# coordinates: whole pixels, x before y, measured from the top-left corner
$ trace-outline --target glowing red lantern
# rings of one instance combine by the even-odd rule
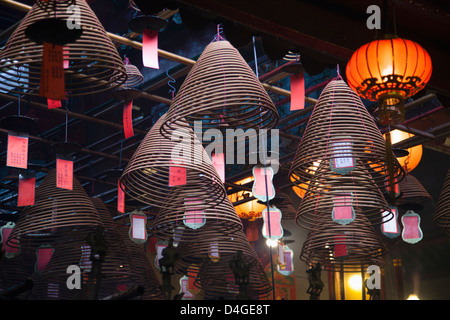
[[[404,99],[412,96],[424,88],[431,76],[432,70],[432,64],[431,59],[427,51],[418,44],[412,41],[391,36],[385,39],[376,40],[366,44],[356,50],[347,64],[346,73],[348,84],[359,96],[372,101],[378,101],[379,104],[378,108],[379,120],[381,124],[400,123],[404,118]]]

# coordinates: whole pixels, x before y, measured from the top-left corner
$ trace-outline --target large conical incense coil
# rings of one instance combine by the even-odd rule
[[[433,224],[438,228],[443,229],[446,234],[450,235],[450,169],[447,173],[438,201],[435,211],[433,220]]]
[[[129,284],[130,287],[135,286],[142,286],[144,289],[144,293],[141,298],[145,300],[160,300],[164,299],[161,288],[161,285],[156,274],[155,270],[152,266],[147,256],[143,246],[132,241],[129,237],[129,227],[124,225],[118,225],[117,227],[129,253],[130,263],[136,279],[132,280]]]
[[[185,242],[180,242],[177,247],[177,252],[181,258],[175,264],[176,273],[185,274],[188,267],[194,264],[200,265],[205,263],[216,262],[222,259],[228,260],[235,257],[237,251],[240,250],[247,256],[257,257],[256,253],[249,243],[242,230],[238,230],[232,233],[224,233],[220,224],[209,222],[200,231],[196,240]]]
[[[63,44],[63,59],[68,65],[64,72],[66,97],[78,96],[97,93],[111,90],[123,83],[127,77],[124,65],[115,47],[98,19],[85,0],[64,1],[48,0],[38,0],[27,14],[8,40],[0,54],[0,84],[7,87],[11,93],[39,96],[39,91],[41,76],[41,68],[43,56],[43,44],[29,39],[27,35],[31,31],[39,36],[48,31],[44,31],[40,28],[39,23],[57,20],[59,28],[55,27],[49,29],[71,32],[81,31],[81,35],[74,41]],[[66,25],[70,25],[77,21],[75,17],[79,17],[80,30],[75,24],[70,30]],[[80,15],[74,16],[78,9]]]
[[[227,40],[211,42],[204,50],[182,84],[169,109],[161,131],[165,136],[170,137],[171,132],[177,128],[193,125],[195,121],[201,121],[203,131],[213,128],[226,129],[260,129],[265,128],[269,129],[275,126],[279,118],[276,108],[257,77],[237,50]]]
[[[375,184],[365,168],[361,166],[357,166],[353,172],[346,175],[339,175],[331,171],[328,166],[319,166],[316,172],[316,177],[317,181],[323,181],[323,184],[318,183],[314,185],[310,185],[301,202],[297,212],[296,221],[297,224],[307,229],[312,229],[324,214],[335,219],[341,223],[351,223],[350,210],[355,216],[357,212],[364,215],[373,226],[379,224],[389,221],[393,216],[392,211],[384,196]]]
[[[191,241],[195,241],[200,237],[212,238],[218,235],[224,235],[233,234],[237,231],[243,228],[242,223],[235,210],[230,200],[226,196],[223,201],[212,206],[209,204],[204,204],[202,199],[207,199],[208,193],[201,197],[195,198],[189,195],[183,197],[178,194],[178,190],[172,190],[168,197],[167,202],[172,206],[162,207],[153,221],[151,229],[153,236],[163,240],[168,240],[173,237],[176,242]],[[218,228],[204,228],[210,222],[220,227]]]
[[[432,199],[431,195],[428,192],[424,187],[418,180],[418,179],[411,175],[412,174],[407,174],[404,179],[400,182],[399,186],[399,190],[401,195],[399,199],[397,200],[397,204],[421,204]]]
[[[243,232],[241,231],[223,237],[218,231],[214,237],[199,237],[196,242],[180,243],[177,248],[180,258],[176,265],[177,272],[184,273],[191,264],[199,264],[199,271],[194,283],[199,288],[203,290],[206,297],[221,297],[228,296],[234,299],[239,292],[239,287],[236,283],[231,264],[233,260],[237,257],[238,253],[242,254],[243,262],[249,266],[249,275],[247,291],[250,296],[265,297],[270,293],[271,287],[258,258],[256,253],[246,238]]]
[[[56,169],[52,169],[47,174],[43,180],[36,189],[35,194],[35,204],[24,208],[20,214],[17,222],[8,240],[8,244],[13,247],[30,248],[34,249],[41,244],[50,244],[55,241],[59,240],[60,235],[64,233],[78,231],[81,229],[95,230],[97,226],[101,226],[102,222],[94,206],[76,177],[73,177],[73,190],[56,187],[57,178]]]
[[[198,275],[194,284],[198,288],[202,289],[205,298],[216,299],[219,297],[226,299],[236,299],[239,293],[239,286],[236,282],[235,277],[230,267],[229,261],[219,261],[217,262],[209,262],[201,266],[199,270]],[[261,264],[258,259],[251,258],[247,256],[245,259],[246,264],[248,264],[250,270],[246,292],[250,299],[254,300],[267,298],[270,296],[272,288]]]
[[[305,190],[311,185],[316,184],[318,179],[314,174],[319,166],[329,166],[336,175],[352,175],[356,164],[364,166],[370,173],[375,184],[380,188],[393,185],[401,181],[404,171],[380,132],[371,116],[355,92],[351,90],[343,80],[335,79],[326,86],[318,100],[298,148],[290,170],[290,177],[293,184]],[[324,192],[319,187],[316,192]]]
[[[172,200],[168,201],[168,195],[172,194],[182,199],[186,198],[201,199],[204,205],[215,205],[227,198],[225,188],[209,157],[200,143],[196,140],[192,130],[180,128],[176,133],[173,141],[162,136],[159,129],[167,115],[163,115],[154,125],[144,138],[128,163],[120,179],[121,186],[126,194],[142,203],[156,207],[163,207],[168,210],[179,210],[179,202]],[[182,183],[171,184],[171,174],[179,169],[186,180]],[[175,150],[187,151],[185,156]]]
[[[321,221],[318,221],[316,226],[308,233],[307,238],[303,245],[300,258],[305,263],[313,265],[319,262],[323,266],[324,270],[333,271],[339,270],[346,271],[361,271],[361,265],[373,265],[381,266],[383,261],[382,257],[388,252],[382,241],[376,233],[373,226],[370,225],[366,217],[362,213],[357,212],[355,219],[352,223],[345,225],[336,224],[328,215],[323,216]]]

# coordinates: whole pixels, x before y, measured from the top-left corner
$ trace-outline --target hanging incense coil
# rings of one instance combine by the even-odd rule
[[[375,185],[381,188],[398,183],[403,179],[404,171],[390,149],[386,147],[386,142],[369,113],[356,93],[351,90],[343,80],[335,79],[328,84],[323,91],[314,109],[297,151],[289,173],[291,180],[295,186],[305,190],[311,185],[323,182],[326,186],[328,175],[317,177],[315,173],[319,167],[324,166],[332,167],[335,175],[346,175],[355,176],[351,166],[361,166],[369,172]],[[324,189],[317,188],[315,192],[323,192]]]
[[[180,200],[191,198],[201,200],[204,206],[217,205],[227,197],[225,188],[209,157],[201,144],[196,141],[193,130],[180,129],[173,141],[162,136],[159,129],[167,115],[163,115],[155,124],[147,134],[128,163],[120,179],[121,186],[125,193],[139,202],[159,208],[163,207],[167,210],[177,212],[180,208]],[[176,184],[169,186],[171,175],[171,170],[178,170],[185,171],[185,183],[181,185]],[[178,154],[174,157],[174,148],[180,148],[190,153],[186,156],[178,158]],[[172,194],[172,199],[168,200],[168,194]],[[179,160],[185,163],[172,163]]]
[[[190,275],[187,271],[188,267],[194,264],[199,265],[199,271],[194,282],[195,286],[204,291],[205,297],[209,298],[226,297],[234,299],[239,292],[239,287],[235,283],[235,277],[229,264],[234,260],[240,250],[245,264],[248,264],[250,273],[249,272],[248,295],[256,297],[267,297],[271,290],[271,286],[255,252],[241,230],[229,235],[222,235],[220,231],[220,227],[216,226],[210,227],[210,233],[216,235],[212,236],[199,236],[197,240],[192,242],[181,242],[177,247],[177,251],[180,257],[175,266],[177,273]]]
[[[163,240],[168,240],[171,238],[178,242],[188,242],[195,241],[200,237],[212,238],[216,236],[233,234],[238,230],[242,230],[242,223],[235,210],[231,202],[227,197],[221,202],[213,206],[202,203],[202,198],[194,198],[188,195],[184,198],[179,196],[178,190],[173,190],[166,201],[172,205],[169,207],[163,207],[158,213],[153,222],[151,229],[153,236]],[[219,226],[219,229],[208,228],[209,223]],[[207,200],[207,193],[205,197]]]
[[[20,254],[14,257],[10,258],[3,257],[0,266],[0,295],[3,295],[8,289],[19,285],[31,278],[33,274],[36,257],[33,251],[29,251],[25,252],[22,251]],[[31,293],[29,291],[23,293],[19,296],[12,297],[18,299],[23,299]]]
[[[201,122],[203,131],[213,128],[220,129],[269,129],[275,126],[279,118],[277,111],[274,104],[254,73],[240,54],[229,42],[224,40],[211,42],[204,50],[182,84],[169,109],[166,117],[161,127],[161,131],[164,136],[170,137],[172,131],[178,128],[191,126],[197,121]]]
[[[133,271],[136,277],[136,279],[129,283],[129,286],[140,286],[144,287],[144,293],[141,298],[144,300],[163,300],[164,298],[162,293],[161,286],[155,271],[150,262],[143,247],[143,246],[137,244],[129,239],[129,227],[124,225],[117,225],[121,238],[124,242],[129,253],[130,261]]]
[[[375,184],[366,170],[361,166],[357,166],[351,175],[337,175],[330,170],[328,165],[320,165],[315,172],[318,181],[323,181],[323,184],[317,183],[314,185],[310,185],[301,202],[296,215],[296,223],[301,226],[307,229],[312,229],[322,217],[324,215],[332,217],[333,210],[337,210],[351,207],[355,214],[358,212],[366,217],[371,225],[377,225],[388,221],[394,217],[391,209],[384,196]]]
[[[433,224],[438,228],[443,230],[446,234],[450,236],[450,169],[447,173],[438,201],[435,211],[433,219]]]
[[[432,199],[431,195],[428,192],[424,187],[419,181],[419,180],[410,174],[407,174],[404,179],[400,182],[399,186],[399,190],[401,194],[400,198],[397,200],[397,204],[401,205],[414,204],[422,204]]]
[[[57,32],[72,31],[64,26],[74,19],[72,10],[68,10],[71,5],[75,5],[79,12],[79,20],[81,29],[75,28],[71,30],[81,30],[81,34],[77,40],[63,45],[63,60],[69,63],[68,67],[64,69],[64,73],[66,97],[72,97],[98,93],[114,89],[124,83],[127,77],[124,65],[115,47],[101,24],[94,13],[86,2],[82,0],[65,1],[47,0],[49,1],[38,0],[24,18],[20,24],[10,37],[0,55],[0,84],[6,86],[11,93],[39,96],[40,77],[43,54],[43,43],[31,41],[27,34],[33,33],[45,37],[46,32],[39,30],[38,23],[49,21],[55,21],[63,24],[63,28]]]
[[[357,212],[355,220],[351,223],[346,225],[342,225],[335,223],[328,214],[323,216],[308,234],[300,255],[301,260],[310,265],[314,265],[319,262],[323,267],[324,270],[333,271],[343,271],[356,272],[361,270],[361,265],[372,264],[382,266],[383,262],[383,257],[388,251],[384,244],[366,218],[362,213]]]
[[[43,180],[36,189],[35,194],[35,204],[24,208],[20,214],[17,222],[7,242],[12,247],[29,248],[34,249],[42,244],[50,244],[58,240],[61,234],[71,232],[75,230],[85,229],[91,231],[102,225],[101,221],[94,206],[76,177],[73,177],[73,190],[64,189],[56,187],[57,176],[56,169],[52,169],[47,174]]]

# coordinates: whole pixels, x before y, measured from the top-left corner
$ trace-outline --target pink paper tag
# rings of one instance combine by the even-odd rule
[[[21,136],[17,136],[13,134],[9,133],[8,136],[7,159],[7,166],[12,167],[27,169],[28,155],[28,137]]]
[[[352,203],[352,199],[351,195],[343,195],[341,196],[335,196],[333,197],[334,205],[334,219],[339,220],[344,220],[353,219]]]
[[[187,183],[186,171],[185,167],[176,166],[176,164],[171,164],[169,168],[169,187],[184,185]]]
[[[73,161],[57,158],[57,162],[56,166],[57,172],[57,187],[70,190],[73,190]]]
[[[127,139],[135,135],[134,134],[132,119],[132,106],[133,102],[131,101],[129,102],[124,104],[123,111],[123,121],[124,133],[125,139]]]
[[[48,108],[51,109],[57,108],[61,107],[61,102],[62,101],[58,100],[47,99]]]
[[[63,47],[63,69],[68,69],[69,67],[69,48],[67,47]]]
[[[220,178],[222,182],[225,182],[225,166],[224,153],[222,153],[214,154],[216,153],[212,154],[212,163],[218,173]]]
[[[402,218],[402,222],[404,226],[403,235],[403,239],[417,239],[421,237],[419,229],[419,220],[418,216],[403,216]]]
[[[35,201],[35,181],[36,181],[35,177],[34,177],[26,179],[24,178],[19,179],[18,198],[18,202],[17,207],[24,206],[29,206],[34,205]]]
[[[277,209],[273,208],[269,208],[269,210],[265,209],[263,210],[264,230],[263,234],[267,239],[269,236],[269,222],[270,224],[270,238],[273,239],[280,239],[283,235],[283,230],[281,224],[281,211]]]
[[[291,75],[290,77],[291,91],[291,102],[290,109],[291,111],[304,109],[305,103],[305,86],[304,77],[303,73],[301,74],[295,75]]]
[[[275,191],[272,182],[273,176],[273,172],[271,168],[255,167],[253,170],[254,182],[252,190],[253,196],[261,201],[262,199],[265,201],[268,195],[269,200],[275,196]],[[267,182],[267,192],[266,189],[266,180]]]
[[[158,50],[158,31],[154,30],[144,29],[143,34],[142,50],[143,64],[146,67],[154,68],[155,69],[159,69]]]

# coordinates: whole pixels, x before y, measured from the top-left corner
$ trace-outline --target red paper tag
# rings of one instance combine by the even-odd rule
[[[224,153],[222,153],[214,154],[216,153],[212,154],[212,163],[218,173],[222,183],[225,182],[225,166]]]
[[[132,106],[133,102],[131,101],[132,102],[125,103],[123,109],[123,121],[124,133],[125,139],[127,139],[135,135],[134,134],[132,119]]]
[[[61,102],[62,101],[58,100],[47,99],[48,108],[51,109],[57,108],[61,107]]]
[[[45,269],[53,254],[53,248],[38,248],[37,251],[37,260],[36,271],[42,271]]]
[[[35,177],[34,177],[26,179],[24,178],[19,179],[18,198],[18,202],[17,207],[23,206],[27,206],[34,205],[35,201]]]
[[[158,49],[158,31],[154,30],[144,29],[143,34],[142,50],[143,64],[146,67],[154,68],[159,70]]]
[[[348,255],[347,249],[346,236],[344,235],[334,236],[335,245],[334,243],[334,257],[343,257]]]
[[[125,213],[125,194],[121,187],[120,182],[119,180],[118,185],[118,194],[117,207],[117,211],[122,212],[120,213]]]
[[[12,167],[27,169],[28,155],[28,137],[24,136],[17,136],[10,133],[8,135],[7,162],[7,166]]]
[[[186,171],[186,167],[180,167],[175,164],[171,164],[169,168],[169,187],[184,185],[187,183]]]
[[[305,86],[304,77],[303,73],[301,74],[295,75],[291,75],[290,77],[291,91],[291,102],[290,109],[291,111],[304,109],[305,103]]]
[[[44,42],[43,45],[43,51],[40,84],[40,96],[55,100],[65,100],[65,90],[63,58],[63,48],[62,46]]]
[[[65,189],[72,190],[73,188],[73,161],[57,158],[57,162],[56,166],[57,172],[57,187]]]

